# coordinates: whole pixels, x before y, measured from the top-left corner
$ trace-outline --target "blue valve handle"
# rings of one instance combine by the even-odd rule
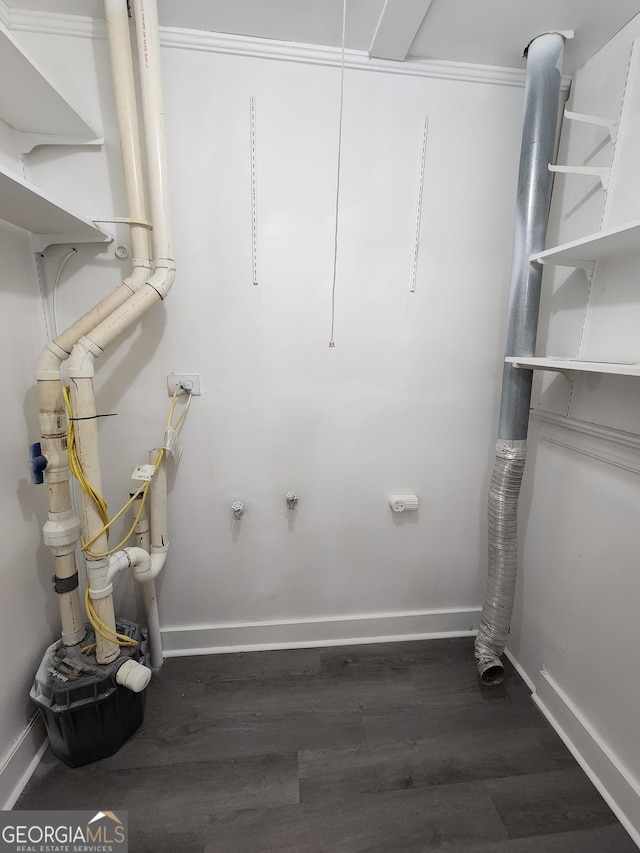
[[[32,481],[35,484],[43,484],[44,480],[43,473],[47,466],[48,462],[45,456],[42,455],[41,442],[36,442],[30,446],[30,457],[27,463],[31,473]]]

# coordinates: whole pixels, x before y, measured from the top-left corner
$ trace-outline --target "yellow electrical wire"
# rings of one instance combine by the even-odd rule
[[[124,546],[134,532],[137,524],[141,516],[148,493],[150,483],[148,482],[134,493],[134,494],[112,518],[92,537],[82,544],[81,548],[87,555],[95,559],[107,557],[119,550]],[[112,524],[116,522],[141,494],[142,496],[138,510],[131,526],[125,536],[117,545],[102,553],[97,553],[90,550],[90,546],[106,532],[108,531]]]
[[[87,555],[95,559],[107,557],[119,550],[123,547],[135,531],[135,528],[141,516],[150,490],[151,480],[137,490],[134,494],[123,506],[114,517],[109,520],[94,536],[83,544],[81,548]],[[113,523],[119,519],[122,515],[134,502],[141,495],[140,505],[134,518],[131,526],[123,538],[117,545],[102,553],[97,553],[90,550],[90,546],[107,531]],[[154,463],[154,470],[151,479],[154,477],[158,467],[164,455],[164,447],[159,452]]]
[[[89,556],[95,559],[107,557],[119,550],[133,534],[143,511],[150,487],[150,481],[146,482],[121,508],[116,515],[109,519],[106,502],[90,483],[84,474],[78,458],[70,406],[69,389],[66,385],[63,392],[69,416],[68,439],[68,448],[70,468],[83,489],[92,499],[103,523],[103,527],[90,539],[82,544],[81,549]],[[108,538],[109,529],[140,496],[142,497],[139,508],[131,526],[125,536],[117,545],[101,553],[91,551],[89,547],[106,532]],[[172,423],[176,400],[181,388],[177,385],[172,396],[167,422],[166,429],[171,428],[175,431],[179,430],[184,420],[187,410],[183,411],[175,424]],[[152,479],[166,451],[161,447],[155,460]]]
[[[89,556],[96,559],[107,557],[119,550],[128,540],[134,532],[143,511],[152,480],[165,454],[165,448],[160,448],[154,462],[154,468],[151,479],[138,489],[113,517],[109,520],[106,502],[89,481],[84,472],[77,454],[74,426],[71,410],[69,386],[64,386],[63,394],[68,416],[68,427],[67,438],[70,469],[87,495],[93,500],[104,526],[92,537],[81,545],[82,550]],[[141,495],[140,505],[131,526],[124,538],[114,547],[103,553],[92,552],[89,547],[104,534],[109,535],[109,529]],[[138,642],[111,629],[99,616],[92,603],[88,584],[85,589],[85,606],[87,617],[95,632],[108,641],[124,647],[136,647]],[[182,390],[180,386],[176,386],[172,397],[165,431],[171,429],[175,432],[179,431],[183,423],[189,407],[188,403],[175,424],[172,423],[178,394]],[[83,647],[83,653],[90,653],[95,649],[96,643]]]
[[[88,584],[85,589],[85,607],[88,619],[95,632],[107,640],[122,647],[136,647],[140,644],[129,636],[119,633],[106,624],[99,616],[93,605],[92,601],[89,594]],[[87,646],[83,651],[92,647]]]
[[[72,417],[70,399],[70,392],[68,386],[63,386],[63,395],[68,416],[68,431],[67,436],[69,465],[72,472],[80,484],[85,493],[91,497],[104,524],[108,524],[108,513],[107,504],[86,477],[78,459],[75,439],[74,422]]]

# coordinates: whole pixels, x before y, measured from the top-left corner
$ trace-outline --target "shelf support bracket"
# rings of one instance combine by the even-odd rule
[[[29,154],[35,148],[42,145],[101,146],[104,144],[104,138],[100,137],[89,139],[85,137],[69,135],[40,133],[23,131],[18,131],[17,135],[20,153],[23,154]]]
[[[573,260],[560,263],[554,259],[550,259],[540,253],[529,256],[529,263],[539,263],[543,265],[566,266],[572,268],[583,270],[587,278],[591,283],[594,274],[596,261],[590,260]]]
[[[88,235],[68,234],[40,234],[34,233],[32,236],[32,245],[34,253],[41,254],[51,245],[64,244],[70,245],[92,243],[99,245],[110,244],[114,239],[109,235],[103,232],[96,232],[95,236]]]
[[[552,172],[581,175],[586,176],[593,176],[597,177],[605,190],[608,189],[611,171],[610,167],[575,166],[563,165],[555,165],[549,164],[548,169]]]
[[[618,121],[604,117],[590,115],[571,111],[564,109],[564,117],[568,119],[605,128],[608,132],[610,138],[612,142],[616,141],[618,130]]]
[[[517,357],[508,357],[504,360],[517,369],[530,370],[532,371],[536,369],[561,374],[569,381],[572,382],[576,379],[577,371],[569,368],[565,369],[557,366],[549,366],[541,364],[536,365],[535,367],[529,364],[525,364],[518,361]]]
[[[92,222],[98,224],[102,223],[115,224],[120,223],[138,225],[152,230],[152,224],[147,220],[137,218],[123,217],[110,217],[106,218],[90,217]]]

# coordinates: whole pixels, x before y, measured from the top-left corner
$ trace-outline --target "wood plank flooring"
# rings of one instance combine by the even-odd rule
[[[130,853],[422,853],[444,850],[450,853],[637,853],[636,847],[532,701],[528,689],[510,666],[503,686],[481,687],[475,673],[472,638],[168,659],[148,688],[145,724],[115,756],[71,770],[48,751],[15,807],[19,809],[129,809]]]

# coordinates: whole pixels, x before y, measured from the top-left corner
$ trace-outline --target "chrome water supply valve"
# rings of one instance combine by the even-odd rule
[[[244,512],[244,504],[240,501],[234,501],[231,505],[231,507],[235,520],[240,520]]]
[[[298,502],[299,498],[297,492],[293,491],[287,491],[286,497],[287,507],[288,511],[292,511],[296,510],[298,506]]]

